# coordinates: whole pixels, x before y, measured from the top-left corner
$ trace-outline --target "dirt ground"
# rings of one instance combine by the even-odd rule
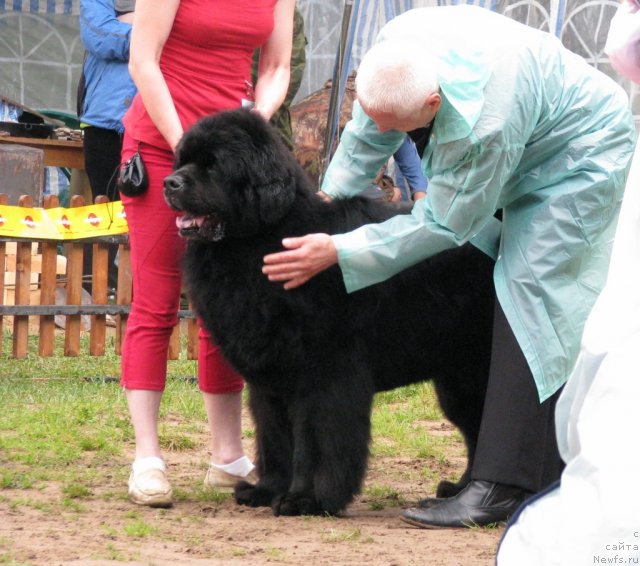
[[[425,530],[412,527],[400,521],[399,512],[432,491],[438,478],[456,476],[465,463],[460,443],[454,443],[445,461],[432,463],[432,479],[424,479],[423,468],[426,462],[384,457],[372,457],[362,495],[338,518],[296,517],[274,517],[269,509],[253,509],[237,506],[230,496],[218,502],[197,500],[193,495],[202,479],[207,455],[205,451],[172,452],[168,457],[170,477],[178,500],[172,509],[162,510],[134,506],[125,499],[128,462],[120,460],[101,465],[96,474],[101,479],[88,496],[63,506],[63,486],[50,483],[35,486],[28,490],[4,489],[0,491],[0,563],[18,565],[103,565],[121,563],[136,565],[263,565],[282,564],[311,566],[362,565],[413,566],[489,566],[494,563],[495,550],[504,528]],[[447,423],[428,423],[436,434],[452,434],[452,427]],[[393,496],[379,497],[375,489],[380,486]]]

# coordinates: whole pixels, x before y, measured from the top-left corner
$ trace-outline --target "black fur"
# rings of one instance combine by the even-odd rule
[[[244,482],[235,487],[237,503],[253,506],[271,506],[275,515],[339,514],[360,490],[367,464],[372,400],[376,392],[432,378],[445,415],[462,430],[471,458],[474,453],[488,374],[493,306],[492,261],[470,245],[447,251],[408,269],[390,280],[347,295],[338,266],[330,268],[296,290],[287,291],[261,273],[264,254],[281,250],[281,238],[317,232],[344,233],[366,223],[379,222],[399,212],[391,206],[360,197],[326,203],[318,197],[290,152],[281,144],[275,131],[257,115],[240,110],[205,118],[188,130],[178,149],[175,173],[165,180],[165,199],[174,209],[205,218],[184,223],[182,233],[190,238],[184,266],[192,305],[229,360],[249,383],[250,405],[256,423],[258,484],[254,486]],[[454,494],[468,482],[468,470],[458,484],[440,483],[439,496]]]

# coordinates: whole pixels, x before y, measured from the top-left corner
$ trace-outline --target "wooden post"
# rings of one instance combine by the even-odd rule
[[[132,301],[132,275],[129,243],[119,245],[118,261],[117,305],[130,305]],[[117,355],[121,355],[122,349],[122,345],[126,331],[127,319],[127,315],[118,315],[116,323],[116,338],[115,351]]]
[[[180,351],[180,320],[177,325],[173,329],[170,339],[168,353],[168,360],[175,360],[179,359]]]
[[[15,292],[15,305],[30,305],[31,266],[32,241],[19,241],[16,246],[16,269]],[[28,353],[28,329],[29,319],[28,315],[15,315],[14,320],[13,353],[14,358],[25,358]],[[33,208],[33,198],[29,195],[22,195],[19,199],[19,206],[26,208]]]
[[[94,304],[101,305],[107,305],[108,279],[108,245],[103,243],[93,243],[92,264],[92,300]],[[93,315],[92,318],[90,336],[90,354],[94,356],[99,356],[104,355],[105,351],[106,331],[106,315]],[[108,203],[109,199],[103,195],[99,195],[95,200],[96,204]]]
[[[81,241],[72,243],[67,246],[67,275],[66,292],[67,304],[72,305],[82,305],[82,299],[83,253],[83,243]],[[80,351],[81,314],[67,316],[65,330],[65,341],[64,352],[65,356],[75,357],[79,355]],[[70,206],[75,207],[84,206],[85,202],[82,196],[76,195],[71,198]]]
[[[194,318],[190,318],[187,322],[188,343],[187,346],[187,359],[192,360],[197,360],[198,358],[199,345],[198,338],[198,329],[197,320]]]
[[[55,305],[55,301],[57,262],[57,242],[42,242],[41,246],[42,254],[42,264],[40,282],[40,290],[41,288],[40,301],[40,305]],[[45,357],[54,355],[55,339],[55,319],[54,315],[41,315],[39,323],[39,355]],[[55,195],[47,195],[44,199],[44,209],[55,208],[59,206],[59,198]]]
[[[6,242],[0,240],[0,265],[3,269],[2,276],[0,280],[0,305],[4,305],[4,295],[5,291],[4,286],[5,279],[6,253]],[[4,317],[0,314],[0,331],[2,334],[0,337],[0,353],[3,353],[4,330]],[[8,205],[8,198],[6,194],[0,194],[0,205]]]

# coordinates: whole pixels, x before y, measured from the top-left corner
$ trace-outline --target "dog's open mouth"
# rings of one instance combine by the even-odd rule
[[[188,238],[195,238],[213,241],[218,241],[224,238],[225,233],[224,224],[215,214],[200,216],[191,215],[186,213],[176,218],[176,225],[181,236]]]

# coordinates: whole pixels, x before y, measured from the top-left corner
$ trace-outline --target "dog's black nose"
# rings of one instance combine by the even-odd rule
[[[166,192],[176,192],[182,189],[183,185],[183,182],[180,176],[174,175],[170,175],[164,179],[164,188]]]

